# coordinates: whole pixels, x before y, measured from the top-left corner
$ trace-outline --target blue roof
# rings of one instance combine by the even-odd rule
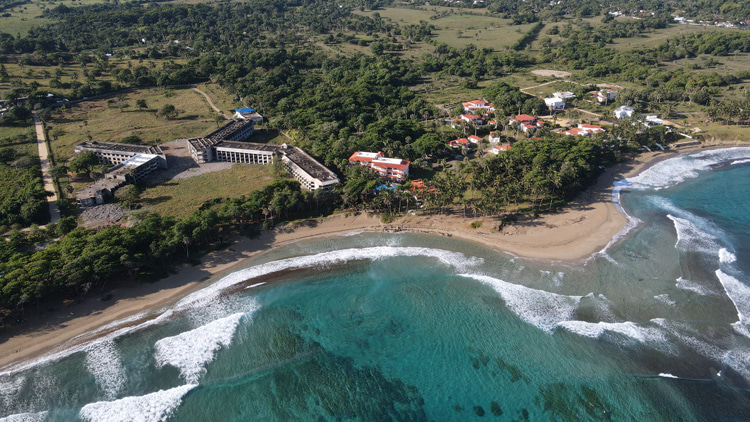
[[[241,113],[252,113],[256,111],[254,108],[240,108],[242,109],[237,109],[234,111]]]

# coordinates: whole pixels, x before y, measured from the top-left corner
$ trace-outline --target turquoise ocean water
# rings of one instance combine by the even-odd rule
[[[630,225],[603,251],[579,263],[546,262],[515,258],[450,238],[404,234],[357,233],[275,249],[247,263],[246,268],[222,277],[170,307],[105,328],[99,339],[33,362],[22,363],[0,374],[0,421],[340,421],[411,420],[455,421],[478,420],[599,420],[632,421],[750,420],[750,149],[722,149],[662,161],[637,177],[618,182],[613,199],[629,213]]]

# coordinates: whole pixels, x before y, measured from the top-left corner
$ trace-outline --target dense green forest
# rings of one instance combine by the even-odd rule
[[[637,152],[673,142],[679,135],[662,127],[650,128],[628,124],[614,126],[590,138],[568,137],[552,131],[551,124],[528,137],[506,123],[512,116],[523,113],[538,116],[549,112],[543,100],[525,93],[503,78],[541,66],[571,71],[581,105],[591,82],[605,77],[632,83],[605,112],[617,105],[633,105],[640,111],[666,110],[679,102],[700,105],[710,119],[731,125],[747,124],[748,97],[718,98],[719,90],[744,82],[749,71],[723,72],[705,69],[665,67],[668,62],[700,55],[718,58],[750,52],[750,33],[741,30],[701,32],[675,36],[655,47],[626,50],[614,48],[614,40],[641,37],[669,27],[676,7],[689,16],[710,15],[740,20],[746,8],[717,2],[624,2],[617,10],[646,9],[650,12],[639,19],[617,20],[606,14],[613,6],[593,1],[559,3],[488,1],[484,13],[510,19],[512,24],[530,24],[515,44],[504,48],[453,47],[435,40],[440,20],[398,23],[374,13],[367,15],[352,12],[382,8],[387,2],[333,2],[321,0],[256,1],[185,4],[146,2],[113,2],[71,7],[60,4],[44,10],[45,23],[30,29],[27,35],[0,34],[0,62],[44,70],[48,86],[9,77],[4,67],[0,67],[0,79],[11,87],[3,95],[13,106],[3,118],[3,125],[29,124],[32,109],[44,116],[48,91],[69,93],[72,100],[134,87],[176,85],[211,81],[266,116],[269,127],[280,131],[343,178],[335,193],[301,192],[296,182],[281,178],[259,191],[241,192],[242,197],[209,201],[193,214],[180,220],[139,212],[132,227],[110,227],[96,231],[77,227],[73,215],[45,228],[9,232],[0,252],[0,307],[17,311],[52,295],[79,298],[116,276],[151,277],[227,241],[227,233],[273,226],[280,221],[328,214],[335,210],[380,212],[388,216],[416,206],[409,182],[394,189],[375,189],[384,182],[363,168],[347,166],[347,159],[355,150],[376,151],[412,161],[412,174],[425,179],[426,190],[416,193],[429,214],[458,208],[466,214],[507,217],[520,212],[532,214],[556,209],[590,186],[604,169]],[[452,128],[444,123],[450,113],[425,98],[429,82],[446,81],[495,103],[494,128],[513,149],[496,156],[485,156],[474,150],[446,151],[446,143],[480,128]],[[46,219],[37,157],[15,146],[30,139],[7,138],[0,147],[0,224],[8,228],[29,227]],[[74,64],[83,68],[81,77],[63,79],[63,67]],[[604,15],[599,24],[576,19]],[[358,47],[347,54],[330,47]],[[38,251],[42,242],[59,239]],[[418,45],[419,54],[404,54]],[[116,63],[127,58],[127,67]]]

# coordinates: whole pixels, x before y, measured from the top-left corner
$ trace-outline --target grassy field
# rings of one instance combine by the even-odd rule
[[[481,15],[483,11],[474,9],[470,12],[462,13],[460,9],[450,8],[427,7],[417,9],[397,8],[387,8],[375,11],[355,12],[364,15],[370,15],[377,13],[382,17],[400,25],[417,24],[421,21],[426,21],[436,26],[434,39],[457,48],[463,47],[469,44],[473,44],[480,48],[490,48],[496,50],[502,50],[512,45],[526,32],[534,25],[511,25],[511,20]],[[431,17],[445,10],[456,12],[430,21]]]
[[[72,157],[74,145],[89,139],[96,141],[117,141],[122,137],[134,134],[140,137],[144,144],[156,144],[182,138],[204,135],[217,128],[217,123],[212,119],[215,114],[201,95],[191,89],[174,89],[155,88],[136,90],[119,95],[69,105],[67,109],[55,111],[47,125],[50,129],[52,149],[58,162]],[[165,104],[174,104],[180,112],[176,119],[170,120],[157,116],[156,111]],[[143,110],[136,109],[135,102],[138,98],[146,100],[148,108]]]
[[[105,0],[80,0],[76,1],[70,0],[63,0],[52,3],[45,3],[40,0],[35,1],[29,1],[28,3],[14,7],[5,11],[12,15],[8,17],[0,17],[0,32],[6,33],[15,36],[20,33],[23,36],[27,34],[28,30],[34,26],[45,24],[50,22],[49,20],[41,17],[44,9],[57,7],[58,5],[63,4],[68,7],[74,7],[99,3],[105,3]]]
[[[36,144],[35,130],[33,125],[31,126],[0,126],[0,148],[4,148],[9,147],[16,151],[16,158],[23,156],[34,158],[38,157],[38,152]]]
[[[236,109],[245,107],[242,103],[233,101],[234,98],[223,89],[216,84],[208,83],[202,83],[197,85],[197,88],[206,93],[211,99],[214,104],[225,114],[231,116]],[[254,107],[251,103],[249,106]]]
[[[655,31],[641,35],[640,37],[614,39],[611,47],[620,50],[628,50],[636,48],[653,48],[665,43],[667,39],[679,36],[698,32],[722,30],[721,28],[710,27],[706,27],[695,25],[673,25],[667,28],[655,30]]]
[[[173,180],[156,186],[148,187],[141,194],[142,202],[145,208],[166,216],[183,217],[198,209],[205,202],[212,199],[238,197],[260,189],[273,180],[273,166],[236,164],[229,169],[181,180]]]

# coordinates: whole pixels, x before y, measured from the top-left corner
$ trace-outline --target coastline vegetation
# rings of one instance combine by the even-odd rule
[[[512,222],[514,213],[537,213],[558,209],[592,184],[604,169],[644,149],[657,149],[680,138],[679,131],[692,124],[705,133],[732,133],[741,138],[750,118],[749,69],[725,63],[748,63],[750,32],[742,29],[678,30],[670,8],[659,2],[626,2],[619,7],[631,15],[614,17],[615,10],[590,1],[540,6],[509,0],[488,0],[482,7],[438,1],[401,8],[387,2],[233,2],[182,4],[175,2],[75,2],[41,6],[39,20],[24,31],[0,33],[0,85],[6,105],[0,151],[0,221],[7,238],[0,252],[0,308],[17,312],[48,297],[78,298],[120,276],[147,279],[226,241],[230,232],[269,228],[283,220],[330,214],[337,209],[378,211],[386,222],[420,202],[425,213],[440,213],[454,206],[473,216],[492,215]],[[47,218],[39,167],[29,127],[33,111],[44,120],[57,167],[62,170],[75,144],[85,140],[161,143],[210,131],[221,121],[202,96],[188,88],[195,83],[208,88],[223,112],[250,105],[267,118],[267,127],[285,141],[303,148],[343,178],[336,192],[301,192],[298,183],[272,174],[272,169],[236,168],[225,175],[241,174],[233,181],[213,176],[124,191],[118,197],[128,208],[151,207],[158,213],[135,212],[129,225],[92,230],[77,227],[73,211],[56,224],[38,228]],[[425,179],[422,189],[409,182],[394,189],[375,189],[384,182],[365,169],[348,166],[348,157],[356,151],[381,151],[387,156],[412,160],[412,176]],[[607,131],[587,138],[561,135],[557,122],[601,124],[618,105],[634,106],[637,114],[658,113],[681,129],[647,128],[639,124],[605,122]],[[530,135],[508,121],[518,113],[539,117],[551,114],[540,96],[554,85],[576,92],[575,107],[545,120],[546,125]],[[487,127],[445,125],[463,109],[454,103],[482,97],[495,104],[494,124]],[[687,16],[700,19],[709,15],[737,22],[749,18],[742,9],[709,0],[698,10],[692,2],[676,2]],[[445,147],[448,141],[473,134],[485,138],[491,131],[512,148],[495,156],[484,153],[485,145],[457,151]],[[587,93],[601,84],[621,84],[615,101],[596,105]],[[541,68],[570,71],[565,81],[530,73]],[[165,197],[181,196],[180,211],[158,207]],[[12,16],[29,2],[6,6]],[[656,44],[644,39],[671,34]],[[622,48],[630,39],[637,48]]]

